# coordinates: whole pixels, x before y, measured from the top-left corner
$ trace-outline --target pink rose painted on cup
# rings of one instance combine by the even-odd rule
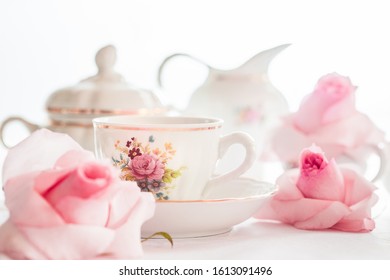
[[[364,153],[359,148],[377,144],[384,141],[384,133],[376,127],[372,121],[364,114],[357,111],[355,107],[355,94],[356,88],[351,82],[349,78],[335,73],[331,73],[320,78],[312,93],[305,97],[302,101],[299,110],[286,116],[282,120],[282,124],[276,128],[270,140],[269,147],[265,153],[265,157],[275,154],[279,160],[285,163],[293,163],[295,166],[299,157],[299,152],[313,143],[321,147],[330,158],[336,158],[341,155],[351,154],[358,158],[364,158]]]
[[[170,193],[176,186],[172,185],[173,181],[181,176],[182,172],[186,167],[183,166],[177,169],[169,167],[169,161],[172,160],[176,153],[176,151],[173,147],[172,143],[168,142],[164,143],[163,148],[151,146],[155,144],[155,139],[153,135],[150,135],[146,143],[141,141],[134,137],[124,141],[125,145],[121,145],[121,141],[117,140],[114,145],[119,152],[119,156],[117,158],[113,157],[112,160],[114,166],[120,168],[120,179],[127,181],[135,181],[142,192],[150,192],[159,200],[168,200]]]
[[[143,154],[135,157],[130,161],[129,166],[129,167],[132,172],[132,173],[137,180],[145,179],[160,180],[162,179],[164,172],[164,166],[160,161],[160,160],[151,155],[147,154]]]
[[[376,188],[373,184],[362,177],[354,171],[349,169],[339,167],[333,159],[328,161],[320,148],[313,146],[302,151],[300,161],[300,168],[287,171],[277,179],[278,191],[259,211],[255,216],[260,219],[267,219],[276,220],[292,225],[297,228],[310,230],[331,229],[354,232],[367,232],[373,230],[375,226],[375,222],[371,217],[371,208],[376,202],[378,198],[373,192]]]
[[[42,129],[33,133],[29,138],[10,150],[4,164],[4,188],[6,203],[10,213],[8,221],[0,227],[0,252],[14,259],[78,259],[119,258],[124,259],[137,257],[142,254],[140,231],[142,224],[154,214],[155,202],[152,195],[140,192],[136,184],[119,180],[117,172],[110,163],[95,160],[93,154],[84,150],[68,136]]]

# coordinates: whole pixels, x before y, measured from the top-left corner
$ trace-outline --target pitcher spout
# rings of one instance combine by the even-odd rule
[[[242,74],[249,74],[258,73],[262,74],[263,73],[267,73],[270,62],[282,51],[292,44],[285,44],[269,49],[265,50],[255,55],[242,65],[236,69],[236,70]]]

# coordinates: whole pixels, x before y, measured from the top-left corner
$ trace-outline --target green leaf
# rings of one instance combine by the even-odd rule
[[[153,238],[154,237],[158,236],[162,236],[162,237],[170,242],[172,248],[173,246],[173,240],[172,238],[168,233],[164,232],[157,232],[143,239],[141,242],[143,242]]]

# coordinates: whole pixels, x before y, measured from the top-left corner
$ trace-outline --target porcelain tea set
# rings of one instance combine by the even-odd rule
[[[228,70],[219,70],[204,64],[209,73],[203,85],[194,91],[186,109],[177,116],[161,102],[154,92],[137,88],[127,83],[121,75],[114,70],[116,51],[114,46],[108,45],[99,50],[96,55],[97,74],[82,81],[78,84],[54,92],[47,100],[46,107],[50,122],[46,127],[53,131],[67,133],[88,150],[94,150],[97,157],[111,160],[113,165],[117,167],[123,180],[135,181],[142,191],[152,192],[157,202],[156,215],[143,226],[143,235],[147,236],[157,231],[169,232],[173,237],[207,236],[227,232],[234,226],[251,217],[261,206],[263,201],[276,191],[276,186],[254,178],[245,177],[245,173],[254,168],[260,175],[262,163],[259,158],[267,134],[278,121],[279,117],[288,112],[288,105],[282,94],[273,86],[268,77],[268,67],[273,58],[289,45],[282,45],[259,53],[236,69]],[[11,146],[5,140],[5,128],[17,122],[21,123],[31,132],[43,126],[32,123],[19,116],[12,116],[3,121],[0,128],[0,136],[4,146]],[[165,59],[160,67],[158,79],[162,85],[161,74],[166,64],[172,59],[179,56],[193,57],[187,54],[174,54]]]
[[[90,150],[94,150],[94,145],[92,119],[99,116],[120,115],[155,115],[164,114],[166,110],[161,103],[157,96],[150,91],[137,88],[127,83],[122,76],[113,69],[117,58],[116,49],[113,45],[109,45],[100,49],[95,56],[95,60],[98,70],[97,74],[83,80],[79,83],[73,86],[57,90],[48,97],[46,104],[46,108],[49,119],[49,124],[45,125],[40,125],[32,123],[19,116],[13,116],[8,118],[1,123],[0,133],[1,140],[6,147],[13,145],[5,142],[5,128],[11,126],[15,123],[20,123],[26,127],[31,132],[41,127],[46,127],[53,131],[67,133],[77,141],[84,148]]]

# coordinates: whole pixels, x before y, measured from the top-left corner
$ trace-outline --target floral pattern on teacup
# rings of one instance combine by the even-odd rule
[[[172,143],[168,142],[164,143],[164,148],[153,147],[153,143],[156,142],[152,134],[148,139],[148,142],[145,144],[137,140],[137,138],[133,137],[129,140],[127,140],[125,145],[122,145],[120,140],[117,140],[114,145],[119,152],[119,158],[112,157],[113,164],[121,170],[120,176],[122,180],[131,181],[135,181],[142,192],[152,192],[157,199],[162,200],[168,200],[170,191],[172,191],[175,187],[172,183],[179,177],[180,177],[185,167],[181,167],[178,169],[173,169],[168,167],[168,162],[173,159],[177,151],[172,147]]]

